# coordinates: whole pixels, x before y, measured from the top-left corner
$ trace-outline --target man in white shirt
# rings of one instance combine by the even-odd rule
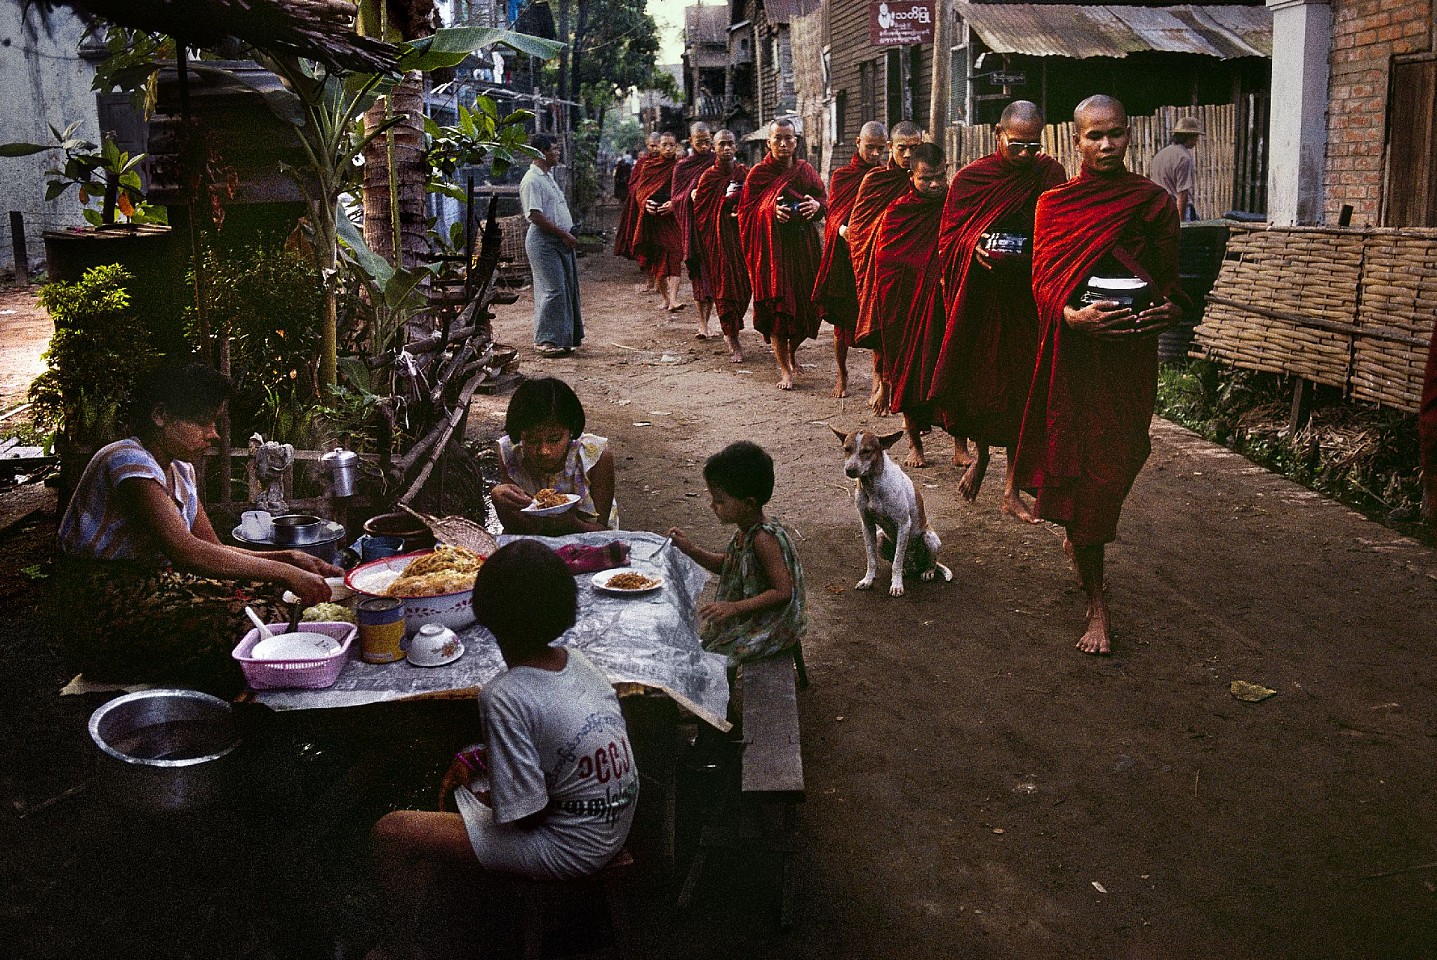
[[[520,205],[530,223],[524,242],[533,277],[535,305],[535,347],[543,357],[567,356],[583,339],[576,254],[577,241],[571,232],[573,219],[563,192],[551,173],[560,161],[560,151],[555,137],[536,133],[529,143],[543,155],[534,160],[520,183]]]
[[[1197,143],[1203,132],[1201,123],[1194,117],[1181,117],[1173,127],[1172,142],[1155,155],[1150,166],[1149,178],[1165,188],[1175,199],[1182,220],[1197,220],[1196,178],[1194,152]]]

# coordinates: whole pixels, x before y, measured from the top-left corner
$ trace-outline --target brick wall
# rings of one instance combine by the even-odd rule
[[[1353,225],[1376,225],[1379,221],[1383,172],[1382,161],[1385,141],[1389,68],[1392,56],[1431,50],[1431,29],[1434,0],[1333,0],[1333,33],[1326,170],[1325,216],[1328,223],[1336,223],[1341,206],[1348,203],[1354,208]]]

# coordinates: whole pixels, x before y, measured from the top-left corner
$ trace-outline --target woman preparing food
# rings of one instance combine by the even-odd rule
[[[229,397],[230,381],[201,361],[167,361],[137,390],[130,420],[136,435],[99,449],[85,469],[60,525],[58,571],[53,580],[58,642],[70,666],[92,680],[176,682],[218,692],[235,691],[243,681],[230,653],[250,625],[243,608],[249,604],[266,621],[282,619],[278,596],[287,587],[308,607],[331,598],[325,578],[343,571],[301,551],[255,552],[221,544],[199,499],[193,463],[217,437],[215,425]]]

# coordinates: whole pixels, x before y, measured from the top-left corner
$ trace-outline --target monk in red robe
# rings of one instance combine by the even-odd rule
[[[906,390],[907,385],[924,380],[922,350],[914,346],[942,314],[940,261],[937,255],[939,232],[947,189],[948,169],[943,150],[933,143],[919,143],[910,153],[910,191],[894,201],[880,218],[873,237],[867,283],[880,377],[892,387],[891,399],[910,398],[901,408],[910,451],[903,464],[912,467],[926,467],[921,436],[931,423],[920,389]]]
[[[709,336],[709,321],[712,313],[714,300],[713,293],[706,285],[696,259],[692,210],[694,192],[699,178],[714,162],[713,137],[708,125],[702,122],[696,122],[690,126],[690,145],[693,152],[678,161],[673,171],[670,191],[673,217],[682,238],[682,259],[687,270],[698,311],[697,339],[706,340]]]
[[[677,301],[677,289],[682,268],[682,238],[674,215],[670,192],[673,172],[677,164],[677,137],[665,131],[660,137],[657,156],[648,162],[631,180],[630,193],[637,198],[639,215],[633,229],[632,249],[639,265],[650,277],[663,297],[665,307],[672,312],[683,308]]]
[[[781,390],[793,390],[798,373],[795,353],[799,342],[816,337],[822,319],[811,297],[821,255],[821,240],[814,223],[823,218],[825,193],[821,178],[811,165],[796,156],[798,140],[793,121],[780,118],[769,123],[768,155],[748,173],[738,204],[739,227],[754,297],[755,328],[771,343],[780,374],[778,385]]]
[[[614,253],[627,259],[635,259],[633,244],[634,231],[640,212],[636,196],[633,191],[633,186],[644,167],[657,156],[660,136],[656,131],[647,135],[645,152],[640,155],[630,173],[628,192],[621,210],[615,236]],[[644,291],[651,292],[654,286],[650,277]]]
[[[1006,107],[996,128],[997,150],[959,170],[949,188],[940,235],[946,322],[936,345],[929,345],[931,377],[926,394],[934,415],[950,433],[975,439],[977,452],[959,482],[959,494],[970,503],[976,499],[987,469],[992,444],[1006,447],[1007,465],[1000,512],[1031,523],[1038,523],[1014,484],[1015,450],[1037,354],[1039,322],[1032,294],[1031,248],[1035,210],[1039,194],[1064,182],[1067,176],[1059,162],[1040,152],[1045,119],[1036,104],[1019,100]]]
[[[736,214],[737,203],[748,171],[746,166],[736,161],[737,138],[731,131],[721,130],[714,137],[715,162],[699,178],[693,197],[694,250],[704,284],[712,292],[722,332],[730,351],[731,362],[740,363],[744,357],[738,338],[752,295]]]
[[[870,405],[881,417],[890,414],[889,386],[880,375],[879,336],[873,328],[873,319],[867,286],[873,235],[879,220],[890,204],[910,190],[909,157],[913,148],[922,142],[922,132],[912,121],[903,121],[894,126],[890,139],[888,164],[870,171],[863,178],[842,234],[848,245],[856,283],[858,310],[852,345],[874,350],[874,374]]]
[[[1155,404],[1158,364],[1156,335],[1182,318],[1178,263],[1179,217],[1169,193],[1124,167],[1129,140],[1128,118],[1122,103],[1102,95],[1088,98],[1076,108],[1074,141],[1083,162],[1078,176],[1039,197],[1036,213],[1033,258],[1033,290],[1041,326],[1039,352],[1018,443],[1016,482],[1035,491],[1038,516],[1066,527],[1065,545],[1088,597],[1087,626],[1076,646],[1086,654],[1110,653],[1109,619],[1105,599],[1104,547],[1114,539],[1122,505],[1150,450],[1149,427]],[[1140,300],[1129,307],[1118,301],[1084,296],[1091,277],[1145,281]]]
[[[836,399],[847,396],[847,358],[857,320],[857,290],[848,243],[844,235],[847,230],[847,220],[865,175],[880,167],[887,145],[887,131],[883,124],[870,120],[862,126],[856,140],[855,153],[848,164],[832,171],[828,188],[828,210],[825,222],[824,247],[813,295],[823,318],[833,326],[837,378],[832,394]]]

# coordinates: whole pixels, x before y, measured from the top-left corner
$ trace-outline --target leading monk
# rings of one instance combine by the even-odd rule
[[[810,163],[796,157],[798,139],[794,122],[780,117],[769,124],[768,154],[748,173],[738,204],[739,227],[754,297],[754,326],[771,344],[779,371],[779,390],[793,390],[798,373],[795,350],[804,339],[816,338],[821,321],[812,293],[821,253],[821,242],[815,223],[823,218],[825,193],[822,181]]]
[[[855,151],[848,164],[833,171],[830,177],[823,252],[813,296],[823,318],[832,325],[837,376],[832,394],[836,399],[847,396],[847,356],[852,344],[858,311],[856,281],[847,239],[847,220],[857,198],[858,191],[866,174],[881,167],[887,144],[887,129],[879,121],[869,121],[862,126],[856,139]],[[875,367],[875,384],[879,380]]]
[[[632,244],[635,225],[640,211],[633,186],[643,169],[658,156],[659,133],[655,131],[647,135],[644,152],[637,159],[629,175],[628,191],[623,203],[615,236],[614,253],[627,259],[635,259]],[[644,290],[649,293],[652,289],[652,277]]]
[[[1001,503],[1001,513],[1037,524],[1014,484],[1015,450],[1037,354],[1039,323],[1031,285],[1031,256],[1035,209],[1040,193],[1062,184],[1067,177],[1060,163],[1040,151],[1045,119],[1037,104],[1017,100],[1004,110],[996,129],[997,151],[962,168],[949,186],[939,241],[946,322],[935,351],[927,397],[935,418],[952,434],[974,438],[977,453],[959,481],[959,493],[973,503],[988,469],[991,445],[1006,447],[1007,467]]]
[[[682,259],[689,276],[698,311],[697,339],[706,340],[709,335],[709,324],[714,300],[712,292],[705,284],[697,263],[694,239],[694,222],[692,213],[695,189],[699,178],[714,162],[713,136],[707,124],[699,120],[690,126],[690,145],[693,152],[679,160],[673,169],[670,192],[673,217],[682,240]]]
[[[1086,99],[1076,108],[1074,141],[1082,161],[1078,176],[1039,197],[1035,216],[1033,290],[1041,326],[1039,353],[1018,443],[1016,483],[1036,491],[1037,516],[1065,526],[1065,544],[1088,598],[1087,626],[1076,647],[1089,655],[1110,653],[1110,629],[1105,597],[1104,545],[1114,540],[1123,503],[1151,449],[1149,428],[1155,402],[1158,365],[1157,336],[1182,316],[1178,263],[1179,218],[1170,196],[1161,187],[1125,168],[1130,131],[1124,106],[1114,98],[1100,95]],[[1091,277],[1145,281],[1141,296],[1152,305],[1137,311],[1114,300],[1083,297]]]
[[[720,130],[714,137],[715,162],[699,178],[693,196],[694,250],[703,282],[712,295],[723,335],[730,352],[730,362],[741,363],[744,357],[738,338],[751,298],[751,289],[736,216],[736,207],[749,168],[736,160],[737,138],[730,130]]]

